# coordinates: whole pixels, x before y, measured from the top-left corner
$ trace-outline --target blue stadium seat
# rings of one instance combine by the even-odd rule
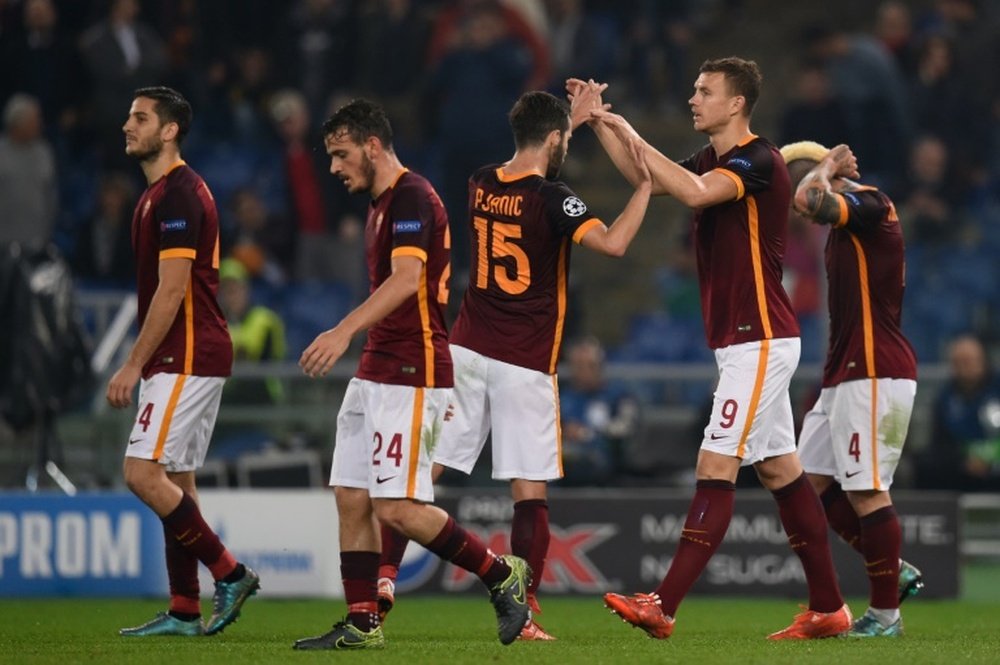
[[[295,360],[319,333],[330,328],[337,323],[354,305],[349,286],[343,283],[311,280],[287,285],[284,289],[278,310],[285,322],[289,357]]]

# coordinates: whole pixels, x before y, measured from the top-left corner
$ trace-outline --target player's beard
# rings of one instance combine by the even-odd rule
[[[549,158],[546,173],[546,179],[551,180],[555,180],[558,176],[566,157],[566,151],[563,143],[559,143],[550,150]]]
[[[364,179],[364,186],[361,191],[369,191],[373,186],[376,173],[375,167],[373,163],[363,151],[361,155],[362,158],[360,166],[361,173]]]
[[[161,153],[164,145],[162,140],[158,137],[152,137],[148,142],[142,143],[136,142],[136,147],[128,154],[142,163],[154,161]]]

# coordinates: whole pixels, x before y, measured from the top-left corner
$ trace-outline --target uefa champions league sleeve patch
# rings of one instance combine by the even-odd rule
[[[570,196],[565,198],[562,204],[563,211],[570,217],[578,217],[587,212],[587,206],[581,199],[575,196]]]

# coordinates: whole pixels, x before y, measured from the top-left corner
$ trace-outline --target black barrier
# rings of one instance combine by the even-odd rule
[[[552,535],[541,589],[541,593],[592,594],[607,591],[651,591],[658,585],[669,565],[689,507],[690,493],[684,491],[606,490],[560,490],[549,498]],[[799,561],[788,545],[774,501],[767,492],[738,489],[734,516],[724,541],[692,590],[697,594],[806,597],[805,578]],[[903,557],[923,570],[926,586],[923,596],[952,599],[959,594],[959,508],[957,494],[893,492],[903,531]],[[513,510],[510,496],[502,492],[440,492],[436,503],[485,539],[494,551],[509,552],[509,526]],[[401,569],[398,589],[430,592],[480,590],[474,577],[455,566],[438,565],[434,556],[412,547]],[[845,596],[868,596],[868,584],[861,557],[831,532],[835,562]]]

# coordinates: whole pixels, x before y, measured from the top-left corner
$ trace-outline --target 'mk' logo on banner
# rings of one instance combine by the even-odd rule
[[[604,575],[588,556],[589,551],[611,538],[619,531],[615,524],[582,524],[566,528],[550,525],[551,536],[541,584],[542,588],[552,591],[601,592],[609,586]],[[470,573],[456,566],[448,566],[442,584],[445,589],[457,591],[464,590],[478,580]],[[476,532],[492,551],[499,554],[508,552],[508,529],[500,528],[488,531],[467,527]]]

